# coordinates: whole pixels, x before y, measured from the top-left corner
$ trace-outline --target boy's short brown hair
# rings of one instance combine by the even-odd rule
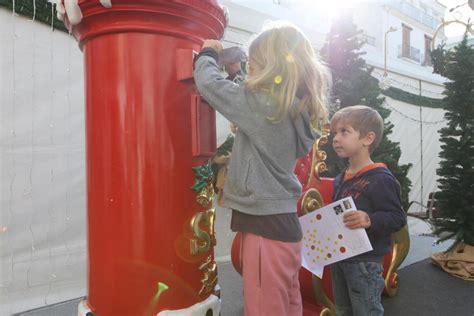
[[[383,120],[379,113],[370,107],[361,105],[352,106],[346,107],[336,112],[331,119],[331,133],[338,123],[341,123],[349,125],[357,131],[359,132],[361,137],[366,136],[369,132],[373,132],[375,135],[375,141],[370,145],[369,149],[370,155],[378,146],[383,136],[384,124]]]

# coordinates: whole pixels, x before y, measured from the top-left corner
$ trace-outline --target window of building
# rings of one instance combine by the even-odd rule
[[[425,42],[424,44],[425,48],[424,61],[424,65],[428,66],[432,66],[431,56],[430,55],[432,42],[432,38],[426,35],[425,34],[424,40],[425,38]]]
[[[408,26],[404,24],[402,24],[402,56],[405,57],[409,58],[410,56],[410,37],[412,29]]]
[[[289,6],[291,3],[290,4],[291,0],[273,0],[273,3],[279,5],[285,6]]]

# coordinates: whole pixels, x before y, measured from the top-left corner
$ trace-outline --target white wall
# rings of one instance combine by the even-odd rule
[[[83,85],[82,56],[74,40],[64,33],[59,31],[51,32],[50,27],[20,16],[13,17],[3,6],[0,10],[0,164],[0,250],[0,315],[5,315],[85,295],[86,277],[85,200]]]
[[[446,126],[444,119],[444,110],[440,109],[426,108],[421,108],[422,112],[420,115],[420,107],[386,97],[386,101],[388,108],[392,111],[389,117],[390,122],[395,125],[393,132],[389,137],[392,141],[399,142],[401,151],[400,164],[405,164],[410,163],[413,165],[408,174],[408,176],[412,182],[412,188],[409,195],[409,201],[417,201],[426,205],[429,193],[436,191],[438,186],[437,181],[438,177],[436,173],[440,161],[439,154],[441,147],[438,130]],[[426,210],[418,204],[413,204],[408,211],[411,212],[420,212]],[[420,119],[423,123],[420,129]],[[422,137],[420,131],[422,131]]]
[[[412,181],[412,188],[409,195],[409,200],[421,203],[426,204],[429,193],[437,190],[437,179],[439,178],[436,173],[440,161],[439,156],[441,149],[439,130],[447,125],[444,116],[445,111],[438,108],[422,107],[420,113],[420,107],[415,105],[403,102],[387,97],[385,99],[387,106],[392,112],[388,119],[394,125],[393,132],[389,137],[392,141],[399,142],[401,151],[400,164],[412,163],[413,165],[408,174],[409,179]],[[391,84],[391,86],[414,94],[419,95],[421,86],[421,95],[431,98],[438,99],[443,97],[444,88],[439,85],[404,76],[397,73],[388,72]],[[375,68],[372,76],[381,80],[383,76],[383,68]],[[422,211],[418,204],[413,204],[409,211],[414,212]]]

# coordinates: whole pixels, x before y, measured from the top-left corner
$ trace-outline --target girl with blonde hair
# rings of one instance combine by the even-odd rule
[[[223,191],[222,205],[232,210],[231,229],[242,233],[241,257],[243,274],[245,315],[302,315],[302,304],[298,276],[301,260],[301,246],[302,232],[296,212],[297,202],[301,195],[302,188],[294,172],[297,159],[307,154],[318,135],[321,124],[327,121],[326,106],[330,81],[327,69],[318,59],[309,41],[299,29],[288,23],[277,23],[263,30],[252,42],[249,48],[249,76],[242,84],[238,85],[224,78],[219,69],[217,61],[223,44],[215,40],[206,40],[196,61],[194,76],[198,90],[213,108],[238,126],[227,177]]]

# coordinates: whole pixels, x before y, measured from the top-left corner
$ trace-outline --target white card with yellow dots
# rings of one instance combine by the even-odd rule
[[[309,213],[299,218],[303,232],[302,259],[302,266],[320,278],[322,277],[324,266],[358,255],[373,250],[365,229],[348,229],[343,222],[343,217],[346,212],[357,210],[351,196],[332,203]]]

